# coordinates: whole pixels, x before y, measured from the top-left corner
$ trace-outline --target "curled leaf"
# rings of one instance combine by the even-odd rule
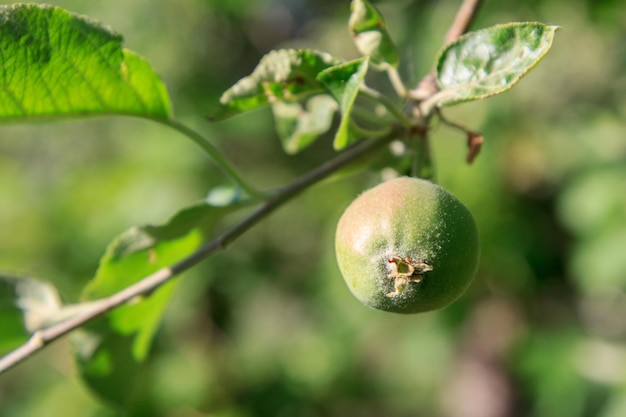
[[[369,57],[373,65],[379,66],[383,67],[387,65],[397,67],[399,59],[398,52],[386,28],[386,24],[384,19],[380,12],[367,0],[353,0],[351,4],[351,13],[349,21],[349,27],[352,34],[356,47],[363,56]]]
[[[338,107],[337,102],[329,95],[322,94],[311,97],[306,103],[304,107],[301,103],[288,103],[280,101],[276,103],[272,106],[275,122],[277,132],[281,140],[284,150],[289,154],[294,154],[302,150],[313,143],[318,137],[329,130],[331,126],[334,114]]]
[[[305,49],[300,50],[286,49],[273,51],[264,56],[250,75],[243,78],[226,91],[220,98],[220,107],[210,116],[210,120],[221,120],[243,112],[253,110],[280,101],[297,101],[307,96],[323,93],[325,88],[316,80],[317,74],[329,67],[336,65],[341,62],[326,53]]]
[[[351,114],[352,110],[360,89],[363,84],[368,68],[369,58],[361,58],[356,60],[341,64],[327,69],[318,75],[318,79],[333,95],[338,102],[341,113],[341,121],[335,137],[333,146],[336,150],[340,150],[354,142],[355,138],[350,128]]]

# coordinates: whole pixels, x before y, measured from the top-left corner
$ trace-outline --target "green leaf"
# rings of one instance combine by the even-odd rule
[[[341,114],[341,121],[334,140],[334,148],[339,151],[355,141],[356,137],[351,131],[350,126],[352,109],[360,88],[364,84],[364,79],[368,69],[368,58],[366,57],[332,67],[320,73],[318,77],[319,81],[330,91],[339,103]]]
[[[430,100],[433,105],[442,106],[486,98],[506,91],[514,85],[542,59],[551,47],[555,32],[559,27],[530,22],[505,24],[466,34],[446,47],[439,56],[437,64],[437,78],[441,91]]]
[[[145,61],[134,53],[122,48],[122,37],[97,22],[73,14],[54,6],[26,4],[0,5],[0,44],[1,56],[0,122],[23,122],[38,119],[52,119],[94,115],[123,114],[150,118],[165,119],[170,117],[170,102],[166,88],[157,75]]]
[[[351,4],[351,14],[349,20],[349,27],[352,34],[356,47],[363,56],[370,57],[370,60],[373,65],[382,67],[389,66],[397,67],[399,60],[398,52],[386,28],[386,24],[383,17],[377,9],[368,0],[353,0]]]
[[[289,154],[295,154],[313,143],[318,137],[326,132],[330,129],[332,123],[333,115],[338,108],[337,103],[333,98],[327,95],[317,95],[310,98],[307,102],[305,108],[299,103],[288,103],[280,101],[272,105],[275,122],[276,130],[281,140],[285,152]]]
[[[307,96],[325,92],[323,86],[317,81],[316,77],[319,72],[340,62],[328,54],[312,50],[298,50],[289,49],[272,51],[263,57],[252,73],[239,81],[224,93],[220,99],[220,108],[210,116],[210,120],[221,120],[243,112],[253,110],[280,101],[297,101]]]
[[[75,359],[80,376],[101,397],[120,407],[127,407],[133,399],[132,395],[141,375],[153,338],[178,281],[171,281],[137,301],[117,308],[102,319],[89,325],[83,330],[74,334],[72,338]],[[94,300],[109,296],[127,287],[159,269],[172,265],[191,253],[201,245],[205,236],[222,216],[242,206],[246,202],[234,202],[229,205],[217,206],[204,202],[181,210],[164,226],[148,226],[132,228],[115,239],[109,246],[101,261],[96,276],[84,289],[83,299]]]

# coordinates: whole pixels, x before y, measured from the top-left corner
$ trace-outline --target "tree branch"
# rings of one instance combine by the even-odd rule
[[[136,297],[149,294],[162,285],[219,251],[224,249],[231,243],[279,207],[309,187],[362,157],[378,149],[397,137],[401,128],[395,126],[386,137],[379,139],[362,142],[280,189],[247,217],[212,240],[184,259],[170,267],[163,268],[146,277],[132,285],[108,297],[95,302],[93,308],[79,315],[45,329],[35,332],[26,343],[0,359],[0,374],[6,371],[44,348],[44,347],[70,332]]]

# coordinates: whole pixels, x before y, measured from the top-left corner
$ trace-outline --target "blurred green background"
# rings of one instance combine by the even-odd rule
[[[137,406],[132,416],[198,417],[203,416],[266,416],[617,417],[626,415],[626,45],[626,4],[621,0],[485,1],[473,28],[512,21],[534,20],[563,26],[545,60],[509,93],[448,109],[446,116],[486,135],[482,153],[472,166],[465,165],[465,136],[442,125],[434,126],[433,139],[439,183],[466,202],[476,217],[482,240],[482,258],[476,282],[463,298],[443,311],[413,316],[391,315],[362,307],[349,293],[338,272],[333,253],[334,226],[343,209],[358,193],[380,180],[379,173],[367,172],[314,187],[237,241],[233,246],[186,275],[159,333],[141,384],[136,387]],[[132,225],[163,222],[177,209],[200,200],[212,188],[227,181],[198,147],[175,131],[148,121],[128,118],[104,118],[72,122],[0,126],[0,269],[54,282],[66,302],[76,302],[82,286],[89,280],[108,241]],[[127,47],[145,56],[168,85],[178,118],[202,132],[231,158],[244,176],[263,189],[283,185],[332,156],[330,136],[298,156],[285,156],[274,131],[269,109],[213,125],[203,119],[227,87],[250,72],[263,54],[278,47],[314,47],[348,59],[357,55],[346,27],[350,2],[325,0],[146,0],[94,2],[68,0],[49,2],[105,22],[125,36]],[[76,378],[67,345],[63,340],[0,377],[0,415],[14,417],[120,416],[103,405]],[[415,84],[432,66],[434,57],[460,2],[398,0],[377,2],[404,56],[401,72],[407,83]]]

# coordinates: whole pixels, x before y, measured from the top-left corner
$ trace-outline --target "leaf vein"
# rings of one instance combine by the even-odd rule
[[[26,116],[27,114],[26,110],[16,96],[12,90],[7,82],[7,73],[5,52],[4,49],[0,48],[0,53],[2,61],[3,79],[2,87],[5,92],[9,98],[15,105],[22,114],[22,115]]]

